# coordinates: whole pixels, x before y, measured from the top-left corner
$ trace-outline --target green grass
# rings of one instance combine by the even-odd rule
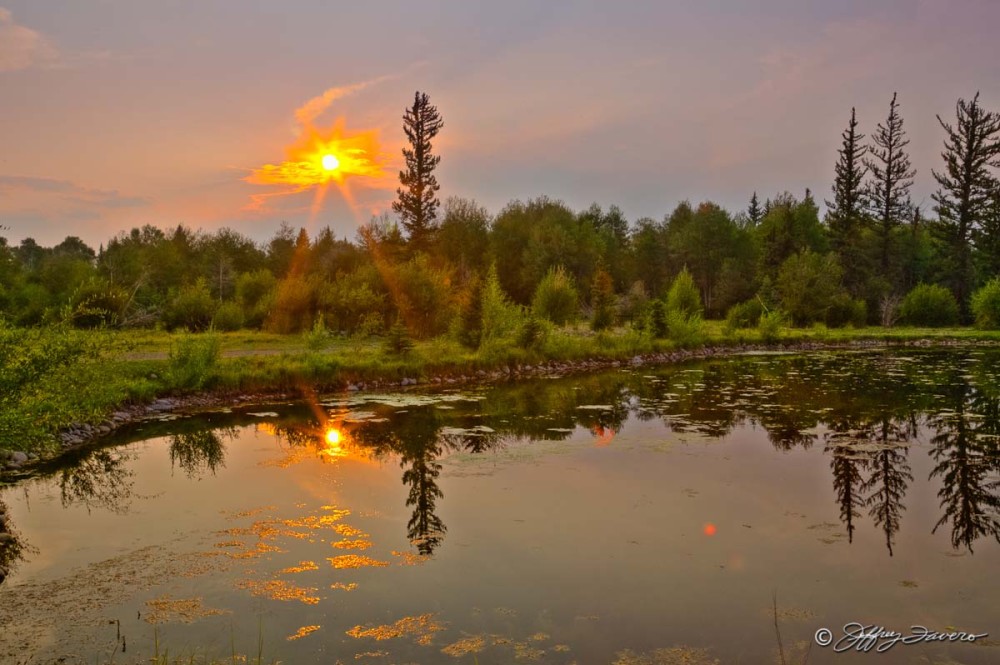
[[[0,417],[0,449],[32,451],[45,455],[59,451],[56,433],[74,423],[98,424],[119,406],[147,402],[159,397],[183,395],[201,391],[225,393],[255,393],[338,389],[349,383],[465,374],[551,360],[568,362],[592,359],[628,359],[635,355],[676,349],[675,344],[622,328],[596,333],[582,326],[551,330],[532,350],[521,349],[511,340],[492,341],[474,352],[447,338],[417,341],[412,351],[399,356],[388,354],[378,338],[365,341],[332,336],[324,349],[310,349],[302,335],[281,335],[244,331],[231,333],[179,334],[149,331],[109,332],[51,331],[48,335],[68,335],[98,351],[81,354],[76,360],[49,367],[14,396],[8,396]],[[830,329],[820,326],[809,328],[782,328],[777,344],[816,342],[831,344],[868,340],[896,343],[919,340],[1000,341],[1000,331],[985,331],[972,328],[890,328]],[[736,330],[727,335],[722,321],[704,321],[699,337],[704,345],[720,347],[763,343],[759,329]],[[46,338],[44,333],[20,344],[42,344]],[[16,354],[29,354],[23,347]],[[5,368],[0,361],[0,379]]]

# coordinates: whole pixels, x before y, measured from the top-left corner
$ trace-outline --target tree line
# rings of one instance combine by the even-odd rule
[[[1000,115],[982,107],[978,97],[957,101],[954,122],[938,118],[945,136],[941,167],[930,172],[938,186],[929,211],[913,203],[909,192],[917,174],[910,161],[900,106],[894,94],[886,117],[866,140],[853,109],[836,159],[832,197],[822,218],[813,194],[778,193],[761,201],[755,191],[745,209],[733,213],[712,202],[682,202],[661,219],[628,220],[619,208],[594,205],[578,212],[548,197],[513,201],[494,214],[471,199],[452,197],[440,203],[433,140],[445,124],[426,94],[418,93],[402,119],[409,143],[393,213],[374,217],[351,238],[339,238],[327,227],[312,233],[283,224],[262,244],[235,230],[195,231],[182,225],[166,230],[147,225],[120,233],[95,250],[74,236],[48,248],[27,237],[14,247],[0,236],[0,318],[26,327],[64,320],[81,327],[102,326],[236,330],[244,327],[287,333],[315,328],[372,335],[398,324],[418,338],[452,333],[472,346],[509,328],[530,336],[532,326],[586,321],[596,329],[628,324],[659,337],[706,318],[725,318],[731,327],[750,327],[769,317],[794,325],[948,325],[975,321],[991,328],[1000,324]]]

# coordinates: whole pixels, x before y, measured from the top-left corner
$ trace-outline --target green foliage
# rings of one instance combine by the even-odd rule
[[[740,329],[747,329],[756,327],[761,317],[764,312],[764,308],[759,299],[755,298],[734,305],[728,310],[725,322],[725,328],[730,331]]]
[[[971,308],[977,327],[990,330],[1000,329],[1000,277],[995,277],[974,293],[971,302]]]
[[[211,323],[215,308],[215,304],[205,279],[200,277],[192,284],[181,288],[169,305],[166,321],[169,328],[185,328],[190,331],[194,332],[207,330]]]
[[[496,338],[500,339],[512,337],[515,332],[519,327],[523,319],[523,314],[520,307],[510,302],[500,284],[497,271],[496,263],[489,268],[482,290],[482,336],[483,340]]]
[[[686,316],[700,315],[702,311],[701,297],[698,289],[690,272],[685,268],[675,277],[667,295],[667,305],[669,310],[682,313]]]
[[[284,279],[278,284],[270,314],[265,326],[269,331],[286,334],[304,331],[312,325],[317,307],[317,292],[318,280],[297,275],[293,275]]]
[[[404,356],[410,353],[414,347],[414,343],[409,333],[407,326],[401,321],[397,320],[389,329],[386,334],[383,347],[386,353],[392,356],[397,357]]]
[[[527,315],[518,330],[516,342],[519,348],[527,350],[537,350],[542,345],[547,331],[545,324],[541,318],[533,315]]]
[[[242,273],[237,279],[235,288],[237,301],[241,304],[245,317],[245,324],[254,328],[260,328],[264,325],[275,296],[277,281],[272,273],[266,268],[261,268],[255,271]]]
[[[762,341],[769,343],[774,342],[780,339],[783,327],[786,325],[786,317],[785,313],[779,310],[773,310],[765,312],[761,316],[757,327]]]
[[[796,325],[807,325],[817,321],[823,321],[834,297],[842,291],[841,280],[842,271],[836,258],[832,253],[824,255],[806,250],[788,258],[781,266],[775,285],[784,309]]]
[[[669,333],[668,323],[667,306],[661,299],[655,299],[650,302],[648,315],[647,326],[650,335],[655,339],[662,339],[667,337]]]
[[[215,333],[184,336],[177,339],[171,349],[168,360],[168,373],[171,386],[176,389],[187,390],[198,390],[208,387],[221,354],[221,341]]]
[[[483,282],[475,277],[466,292],[465,297],[460,306],[460,314],[456,321],[457,328],[456,335],[459,342],[466,347],[474,349],[478,349],[483,337]]]
[[[452,277],[449,270],[433,266],[428,255],[419,253],[410,260],[395,267],[389,279],[393,282],[391,290],[400,313],[410,327],[411,333],[420,338],[431,337],[442,333],[447,330],[455,311],[452,300],[451,291]]]
[[[867,303],[861,299],[853,299],[844,291],[831,298],[827,309],[825,323],[832,328],[840,328],[849,325],[855,327],[864,327],[867,322]]]
[[[551,268],[536,288],[532,302],[532,310],[535,315],[546,319],[557,325],[564,325],[571,322],[576,318],[578,307],[578,294],[571,277],[561,265]]]
[[[244,316],[243,309],[237,302],[228,301],[220,304],[215,313],[212,323],[213,329],[224,332],[238,330],[242,328],[244,324]]]
[[[603,330],[613,326],[615,322],[615,300],[613,286],[610,274],[600,266],[594,276],[591,300],[593,311],[591,323],[591,328],[596,331]]]
[[[668,338],[679,347],[684,348],[699,346],[704,342],[703,322],[700,314],[686,315],[682,311],[670,309],[667,315],[667,324]]]
[[[325,325],[322,314],[317,314],[312,328],[304,334],[306,346],[310,351],[321,351],[329,345],[331,340],[330,332]]]
[[[942,286],[930,284],[919,284],[905,296],[900,306],[900,314],[904,322],[913,325],[935,327],[953,325],[959,321],[959,309],[957,301],[949,290]]]

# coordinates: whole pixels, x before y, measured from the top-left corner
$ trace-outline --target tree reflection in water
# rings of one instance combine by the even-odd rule
[[[762,428],[776,450],[810,449],[821,436],[829,460],[832,488],[849,542],[864,515],[881,532],[888,552],[892,556],[906,507],[905,498],[913,480],[911,447],[922,444],[917,433],[930,431],[929,452],[934,464],[929,479],[942,483],[938,493],[942,513],[931,531],[950,528],[952,547],[969,549],[981,538],[1000,539],[1000,378],[989,368],[1000,367],[1000,351],[968,352],[963,351],[848,354],[821,354],[767,358],[739,358],[668,367],[578,376],[485,388],[479,398],[435,404],[433,398],[402,409],[375,400],[362,403],[377,416],[350,420],[350,408],[332,406],[327,415],[337,426],[336,451],[331,450],[326,423],[317,421],[316,409],[305,409],[260,425],[289,445],[290,451],[314,452],[328,459],[355,453],[378,459],[398,457],[411,514],[406,534],[423,555],[441,546],[447,530],[437,511],[445,495],[440,485],[441,458],[456,451],[476,455],[518,444],[566,439],[575,431],[589,430],[597,444],[608,444],[633,422],[662,421],[665,430],[716,440],[741,427]],[[135,488],[130,463],[135,454],[128,446],[93,450],[57,472],[63,501],[116,511],[126,511]],[[168,432],[171,462],[193,478],[215,473],[225,465],[226,439],[256,419],[236,413],[221,417],[227,427],[192,430],[190,424],[164,424],[181,431]]]

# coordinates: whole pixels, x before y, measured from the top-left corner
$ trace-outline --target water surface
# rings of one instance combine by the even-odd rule
[[[857,621],[909,633],[910,625],[992,634],[971,644],[898,645],[886,653],[836,653],[812,644],[808,662],[989,663],[1000,661],[1000,585],[1000,351],[988,349],[753,356],[450,391],[328,396],[311,403],[284,403],[151,420],[35,479],[0,491],[20,540],[5,552],[15,570],[0,591],[0,661],[80,662],[148,656],[155,640],[177,654],[258,653],[290,663],[779,663],[774,603],[786,662],[800,662],[816,630]]]

